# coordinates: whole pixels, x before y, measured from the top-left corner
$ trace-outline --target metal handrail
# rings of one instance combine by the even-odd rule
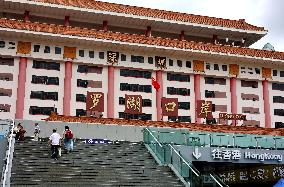
[[[11,151],[13,150],[11,150],[12,146],[12,141],[14,137],[13,136],[13,132],[15,124],[15,122],[13,119],[12,126],[9,139],[9,143],[7,157],[7,162],[5,168],[3,180],[3,187],[7,186],[6,185],[7,180],[9,172],[10,164]]]
[[[157,139],[147,127],[146,129],[149,133],[154,139],[158,144],[160,147],[163,147],[159,141]]]
[[[169,144],[169,145],[171,148],[183,161],[194,173],[198,178],[200,176],[200,172],[196,169],[191,166],[179,153],[173,146]]]

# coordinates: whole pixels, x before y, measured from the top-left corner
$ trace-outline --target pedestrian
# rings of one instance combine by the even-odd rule
[[[39,140],[40,128],[38,123],[35,123],[34,136],[34,141],[38,141]]]
[[[56,131],[58,130],[54,129],[53,128],[53,132],[49,139],[49,145],[51,145],[51,154],[52,152],[51,157],[56,160],[57,160],[57,159],[59,156],[59,150],[61,137],[60,136]]]
[[[72,151],[73,151],[73,134],[69,127],[67,126],[65,126],[65,130],[63,134],[64,140],[64,148],[66,151],[66,153],[68,153]]]
[[[23,127],[20,122],[17,126],[17,130],[16,131],[15,129],[16,133],[15,139],[20,141],[24,141],[24,134],[26,133],[26,129],[25,131]]]

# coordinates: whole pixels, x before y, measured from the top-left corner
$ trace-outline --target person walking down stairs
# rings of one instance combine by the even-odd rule
[[[63,134],[64,140],[64,148],[66,151],[68,153],[72,151],[73,151],[73,133],[68,126],[65,126],[65,130]]]
[[[53,128],[53,132],[49,139],[49,145],[51,145],[51,157],[56,160],[58,159],[59,155],[59,150],[61,137],[60,136],[56,131],[58,130],[54,129]]]
[[[35,123],[34,136],[34,141],[38,141],[39,140],[40,128],[38,123]]]

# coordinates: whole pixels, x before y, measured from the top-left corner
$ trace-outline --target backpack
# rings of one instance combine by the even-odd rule
[[[65,133],[65,138],[68,139],[73,139],[73,134],[71,130],[67,130]]]

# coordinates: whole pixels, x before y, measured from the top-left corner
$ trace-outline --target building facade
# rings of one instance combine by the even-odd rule
[[[145,120],[166,120],[199,123],[206,123],[205,119],[196,118],[196,101],[201,99],[213,102],[213,123],[230,124],[235,122],[218,119],[220,112],[232,114],[243,114],[247,115],[247,121],[237,121],[238,125],[250,125],[264,127],[281,127],[284,123],[284,53],[266,50],[252,49],[248,47],[268,33],[264,28],[251,25],[242,20],[231,20],[186,14],[94,1],[84,2],[80,4],[76,1],[26,0],[19,1],[13,0],[0,0],[0,118],[9,118],[39,120],[46,118],[52,110],[64,115],[79,116],[86,116],[86,92],[103,92],[105,96],[103,117],[114,118],[124,118],[125,95],[142,95],[143,114],[128,116],[128,118],[137,118]],[[167,117],[161,115],[161,97],[172,98],[178,98],[178,117]],[[116,52],[118,56],[118,63],[110,63],[108,59],[108,52]],[[162,68],[156,65],[156,57],[166,57],[166,67]],[[155,90],[152,85],[152,77],[160,84],[160,89]]]

